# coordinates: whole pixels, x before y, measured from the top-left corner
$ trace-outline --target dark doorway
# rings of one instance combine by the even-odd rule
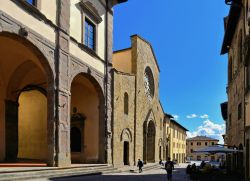
[[[168,146],[166,146],[166,160],[168,160],[169,154],[168,150]]]
[[[129,165],[129,142],[125,141],[124,144],[124,157],[123,155],[124,159],[123,157],[124,163],[124,165]]]
[[[143,160],[146,165],[147,162],[147,122],[145,121],[143,125]]]
[[[81,131],[76,127],[72,127],[71,130],[70,141],[71,139],[71,152],[81,152]]]
[[[7,101],[5,103],[6,110],[5,108],[6,126],[6,161],[16,161],[18,152],[18,104],[17,102]]]
[[[155,161],[155,132],[156,134],[155,129],[155,125],[153,121],[150,121],[148,125],[147,140],[147,162],[154,163]]]
[[[250,147],[249,143],[249,139],[247,139],[246,144],[246,176],[248,180],[249,178],[249,161],[250,163],[249,156],[250,156],[249,149],[249,145]]]
[[[160,145],[159,150],[159,160],[162,160],[161,154],[162,148]]]

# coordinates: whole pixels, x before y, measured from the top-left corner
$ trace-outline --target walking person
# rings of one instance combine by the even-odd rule
[[[168,181],[172,181],[172,172],[174,168],[174,164],[171,160],[170,162],[170,158],[168,158],[168,160],[165,164],[165,168],[167,172],[167,177]]]
[[[139,167],[139,173],[141,173],[142,172],[143,162],[139,159],[138,158],[137,167]]]

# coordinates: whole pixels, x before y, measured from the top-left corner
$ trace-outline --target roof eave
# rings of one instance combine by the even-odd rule
[[[129,0],[110,0],[110,2],[112,6],[112,7],[118,4],[124,3],[128,1]]]
[[[179,123],[173,119],[170,119],[170,121],[171,121],[181,128],[186,131],[190,131],[187,129]]]
[[[242,9],[242,5],[238,3],[233,3],[230,8],[229,17],[228,15],[228,20],[226,28],[224,37],[221,51],[221,55],[228,53],[229,49],[230,46],[236,29],[239,19],[241,10]]]

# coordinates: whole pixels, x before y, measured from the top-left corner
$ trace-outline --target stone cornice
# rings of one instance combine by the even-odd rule
[[[81,0],[79,4],[83,11],[89,16],[98,24],[102,22],[102,19],[98,13],[97,9],[95,9],[95,8],[89,1],[85,2],[84,2]]]

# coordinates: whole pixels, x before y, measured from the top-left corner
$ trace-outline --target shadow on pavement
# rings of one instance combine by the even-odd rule
[[[54,181],[69,181],[73,180],[90,181],[148,181],[146,180],[153,181],[162,181],[167,179],[166,175],[162,174],[158,174],[142,175],[138,174],[130,175],[124,175],[120,174],[122,175],[105,175],[87,176],[68,177],[54,178],[49,180]]]
[[[85,176],[87,175],[81,176],[77,176],[52,178],[49,180],[54,181],[69,181],[73,180],[80,181],[166,181],[167,179],[167,175],[163,167],[158,171],[162,173],[156,174],[151,174],[147,172],[143,172],[142,174],[138,173],[123,173],[112,175],[93,175]],[[173,180],[176,181],[189,181],[189,180],[185,172],[185,168],[180,168],[173,171]]]

